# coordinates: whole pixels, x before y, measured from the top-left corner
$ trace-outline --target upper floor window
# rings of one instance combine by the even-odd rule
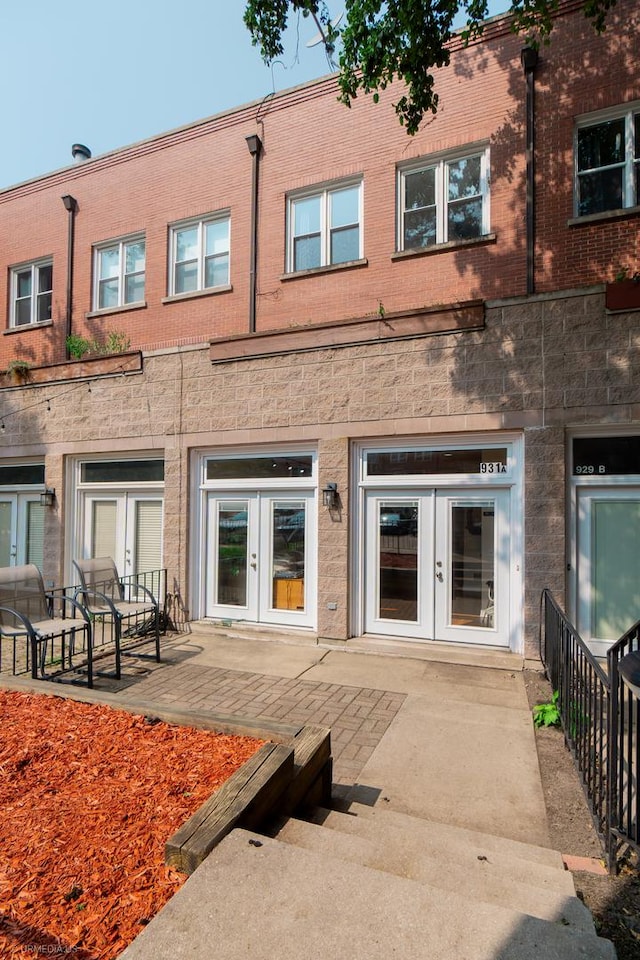
[[[120,307],[143,302],[145,294],[145,237],[133,237],[95,247],[95,270],[94,310]]]
[[[228,214],[180,224],[171,228],[171,261],[170,294],[175,295],[229,285],[230,219]]]
[[[287,269],[292,272],[355,261],[362,257],[362,182],[331,186],[309,193],[290,197],[288,201],[288,246]]]
[[[41,260],[14,268],[11,272],[11,296],[10,327],[17,327],[52,320],[52,276],[53,266],[51,260]]]
[[[582,216],[640,205],[640,108],[636,108],[614,114],[595,123],[581,122],[578,127],[576,141],[576,195],[577,215]]]
[[[436,244],[479,238],[489,232],[489,196],[488,149],[465,156],[426,161],[399,170],[399,200],[398,249],[403,250],[424,248]]]

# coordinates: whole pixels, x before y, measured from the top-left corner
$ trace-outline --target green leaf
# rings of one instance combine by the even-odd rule
[[[394,106],[399,121],[411,136],[417,132],[426,115],[436,113],[439,105],[434,71],[450,62],[449,42],[454,34],[453,24],[460,10],[466,17],[466,26],[460,34],[465,45],[481,35],[489,9],[487,0],[345,0],[345,17],[337,29],[332,26],[329,8],[324,0],[247,0],[244,17],[253,45],[259,47],[262,58],[269,64],[284,53],[282,40],[290,15],[314,18],[324,33],[327,54],[331,60],[339,42],[339,101],[348,106],[360,92],[373,94],[374,102],[378,102],[378,93],[395,80],[403,80],[407,91]],[[524,34],[529,44],[546,43],[554,26],[559,0],[513,0],[511,7],[513,31]],[[608,14],[617,0],[583,0],[582,10],[597,32],[604,30]]]

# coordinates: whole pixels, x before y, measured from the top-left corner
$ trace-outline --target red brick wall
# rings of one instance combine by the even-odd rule
[[[536,263],[537,287],[541,292],[599,283],[613,278],[621,265],[637,270],[640,263],[639,224],[638,213],[624,218],[572,225],[567,224],[574,217],[573,198],[573,143],[575,119],[594,111],[620,106],[640,99],[640,9],[635,2],[622,2],[612,11],[607,30],[599,37],[580,14],[559,20],[551,47],[541,49],[539,66],[536,73],[537,217],[538,250]]]
[[[380,302],[387,312],[462,300],[522,295],[525,291],[524,78],[519,55],[524,42],[510,34],[504,19],[488,26],[483,42],[454,52],[451,66],[439,74],[440,111],[411,139],[399,125],[391,105],[398,91],[386,90],[377,106],[363,97],[349,110],[337,103],[334,80],[318,82],[0,193],[0,304],[8,306],[8,267],[49,254],[54,258],[54,324],[0,336],[0,368],[14,355],[39,363],[63,360],[65,331],[67,215],[60,198],[68,192],[77,199],[73,330],[89,337],[122,330],[136,349],[187,343],[249,330],[251,158],[244,137],[257,132],[265,145],[260,168],[257,328],[265,329],[377,314]],[[639,97],[637,29],[613,30],[598,38],[578,13],[563,20],[551,46],[542,50],[537,76],[537,281],[539,290],[562,289],[602,281],[621,262],[637,256],[637,218],[575,227],[566,226],[572,214],[572,153],[574,118],[584,112]],[[496,241],[395,260],[396,164],[477,142],[491,143],[491,229]],[[368,266],[284,280],[286,191],[353,175],[364,177],[364,252]],[[221,209],[231,210],[231,291],[166,304],[168,223]],[[92,244],[139,231],[147,234],[146,308],[85,318],[91,307]],[[638,12],[632,0],[621,0],[614,15],[626,24]]]

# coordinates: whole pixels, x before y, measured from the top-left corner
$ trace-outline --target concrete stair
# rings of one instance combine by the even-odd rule
[[[557,916],[543,919],[530,912],[481,900],[467,890],[457,891],[385,870],[379,858],[376,868],[356,861],[353,841],[363,837],[340,830],[332,813],[332,827],[313,825],[284,827],[281,840],[237,828],[222,841],[149,926],[122,955],[122,960],[174,960],[219,957],[229,960],[328,960],[422,960],[615,960],[613,944],[597,937],[579,910],[565,908],[571,897],[549,885],[547,892],[558,897]],[[332,836],[333,840],[313,840],[334,849],[312,850],[297,843],[304,833],[306,844],[313,831]],[[364,854],[380,858],[389,838],[375,836]],[[539,862],[540,853],[533,848],[531,860],[520,860],[550,874],[561,869]],[[532,894],[533,910],[553,912],[550,901],[545,905]],[[415,870],[420,857],[417,849],[408,859],[408,870]],[[386,834],[386,816],[374,819]],[[448,861],[441,865],[442,874],[448,870]],[[365,814],[352,819],[368,820]],[[341,855],[348,849],[351,859]]]
[[[510,909],[594,935],[595,929],[590,912],[576,896],[571,874],[564,870],[560,855],[552,850],[432,822],[390,811],[376,810],[355,804],[347,813],[318,809],[313,816],[313,822],[292,819],[287,821],[276,834],[278,840],[334,858],[356,863],[475,901]]]

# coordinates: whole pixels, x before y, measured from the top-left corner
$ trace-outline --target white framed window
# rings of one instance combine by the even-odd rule
[[[355,261],[362,259],[362,180],[334,185],[289,197],[287,211],[288,239],[287,272],[295,272]]]
[[[229,285],[230,235],[230,216],[226,213],[197,220],[193,220],[172,226],[170,230],[170,295],[175,295],[206,290]]]
[[[11,292],[10,327],[20,327],[50,321],[52,317],[52,286],[53,264],[51,259],[44,259],[16,267],[11,270]]]
[[[575,153],[575,171],[576,215],[583,216],[632,207],[640,204],[640,104],[636,103],[633,107],[613,113],[579,121],[576,130]]]
[[[143,302],[145,294],[145,236],[137,236],[101,244],[94,248],[94,309],[99,310],[119,307]]]
[[[485,148],[462,155],[430,159],[401,168],[398,172],[398,250],[419,249],[438,244],[479,238],[489,233],[489,149]]]

